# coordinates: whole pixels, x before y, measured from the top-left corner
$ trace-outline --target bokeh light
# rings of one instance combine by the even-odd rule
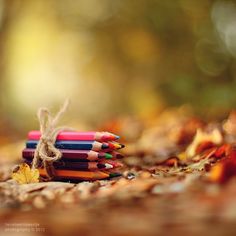
[[[234,1],[219,0],[215,1],[206,0],[196,1],[181,0],[177,1],[155,1],[151,0],[123,1],[118,0],[112,1],[105,0],[57,1],[2,1],[0,3],[1,48],[0,52],[1,64],[1,126],[3,131],[7,127],[22,137],[30,128],[37,128],[36,112],[39,106],[47,106],[56,110],[68,96],[72,102],[67,115],[68,122],[78,127],[95,128],[103,127],[106,122],[115,118],[134,116],[138,119],[152,119],[166,108],[176,106],[189,105],[196,114],[209,118],[216,117],[223,118],[228,111],[235,107],[236,101],[233,90],[236,86],[235,72],[236,40],[236,6]]]

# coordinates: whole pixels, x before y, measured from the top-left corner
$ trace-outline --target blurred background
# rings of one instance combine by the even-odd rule
[[[140,120],[148,121],[154,119],[165,110],[174,107],[182,107],[201,117],[208,119],[219,118],[224,118],[236,104],[235,90],[236,86],[236,5],[234,1],[195,0],[132,0],[33,0],[0,0],[0,123],[1,143],[20,138],[25,138],[28,130],[38,128],[36,112],[39,107],[44,106],[56,111],[67,97],[71,99],[71,105],[62,123],[84,130],[103,129],[119,124],[118,120],[125,120],[127,124],[132,125],[135,132],[140,127]]]

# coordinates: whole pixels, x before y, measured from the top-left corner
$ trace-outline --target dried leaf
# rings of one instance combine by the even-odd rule
[[[224,183],[230,180],[231,178],[236,176],[236,150],[231,150],[227,158],[222,160],[218,163],[211,169],[210,176],[209,176],[211,181],[220,183]]]
[[[182,152],[178,154],[178,157],[181,162],[186,162],[187,158],[187,156],[186,152]]]
[[[19,184],[22,184],[35,183],[39,182],[39,173],[38,169],[30,169],[29,165],[28,165],[24,163],[20,165],[17,171],[12,173],[12,179],[16,180]]]
[[[195,153],[196,151],[196,154],[199,154],[216,146],[215,145],[213,142],[209,141],[205,141],[201,143],[196,147]]]
[[[215,129],[211,132],[209,133],[204,131],[200,129],[198,129],[193,141],[189,146],[186,151],[188,157],[192,157],[196,155],[198,146],[202,143],[205,142],[210,142],[217,145],[222,143],[223,139],[221,132],[217,129]]]
[[[204,158],[206,159],[199,159],[201,160],[197,162],[192,164],[188,165],[187,169],[201,171],[205,169],[205,165],[209,164],[210,162],[208,158]]]
[[[223,170],[223,163],[219,163],[217,164],[212,168],[210,172],[209,179],[214,182],[222,182],[221,178],[222,180]]]
[[[170,166],[178,166],[178,161],[179,161],[177,157],[172,157],[168,159],[162,163],[163,165]]]
[[[221,158],[230,154],[231,153],[232,155],[231,149],[231,145],[227,144],[224,144],[218,148],[217,149],[214,154],[215,157],[217,158]]]

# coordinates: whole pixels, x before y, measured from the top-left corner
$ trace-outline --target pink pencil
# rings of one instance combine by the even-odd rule
[[[119,136],[113,134],[108,132],[81,132],[69,131],[65,131],[60,133],[59,133],[57,137],[57,140],[70,141],[100,141],[104,142],[109,141],[113,141],[119,139]],[[39,140],[41,136],[41,135],[40,131],[30,131],[28,134],[28,139],[31,140]]]

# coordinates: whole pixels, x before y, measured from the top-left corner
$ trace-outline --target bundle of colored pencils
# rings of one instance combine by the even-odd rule
[[[71,132],[60,132],[57,137],[55,144],[55,147],[63,154],[60,160],[53,162],[54,169],[56,179],[65,180],[93,180],[104,179],[121,175],[116,170],[123,165],[117,160],[124,156],[117,151],[125,146],[115,141],[119,140],[119,136],[106,132]],[[30,165],[33,159],[35,150],[41,136],[40,131],[30,131],[28,134],[28,140],[26,143],[26,148],[23,150],[22,155],[24,162]],[[42,167],[38,169],[42,177],[46,176],[46,170]]]

